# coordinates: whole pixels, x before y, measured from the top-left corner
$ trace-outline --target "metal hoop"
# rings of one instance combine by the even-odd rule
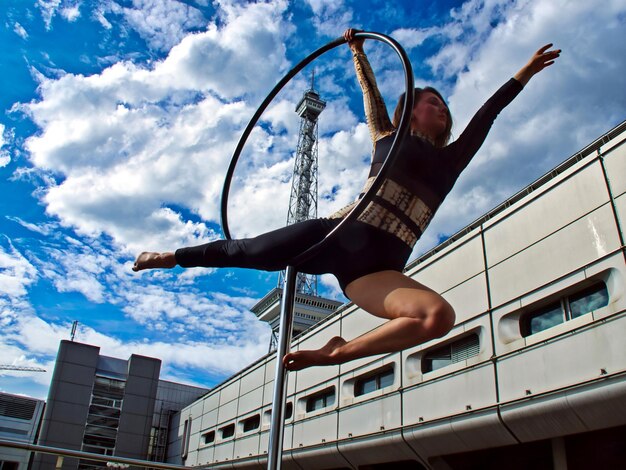
[[[373,184],[350,212],[325,238],[296,257],[290,264],[297,267],[318,253],[327,242],[333,236],[346,224],[354,220],[365,208],[371,201],[382,184],[385,177],[397,156],[401,142],[409,130],[414,94],[414,81],[412,68],[407,54],[397,41],[390,37],[379,33],[362,31],[354,34],[354,38],[373,39],[386,43],[397,53],[401,60],[404,70],[406,88],[404,104],[400,122],[388,154]],[[307,65],[326,52],[345,43],[345,39],[341,37],[316,50],[298,64],[283,77],[265,99],[256,111],[241,137],[231,160],[227,173],[222,193],[221,206],[221,225],[226,239],[232,238],[229,230],[227,216],[227,206],[229,190],[236,165],[246,141],[258,120],[269,104],[285,85],[300,71]]]

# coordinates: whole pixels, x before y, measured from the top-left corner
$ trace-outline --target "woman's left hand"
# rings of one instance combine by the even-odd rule
[[[535,52],[527,64],[514,76],[521,84],[525,86],[532,76],[549,66],[553,64],[560,55],[562,49],[548,50],[554,45],[551,43],[546,45],[545,45]]]

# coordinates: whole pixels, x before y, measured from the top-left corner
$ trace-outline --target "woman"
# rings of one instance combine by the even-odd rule
[[[496,116],[522,89],[532,76],[553,63],[561,50],[547,51],[553,44],[548,44],[537,51],[523,68],[493,95],[477,113],[457,140],[448,145],[452,123],[450,112],[441,95],[434,88],[416,89],[409,136],[404,139],[397,158],[373,200],[352,224],[346,227],[313,259],[297,267],[298,271],[313,274],[331,273],[336,276],[345,295],[363,310],[389,320],[378,328],[348,342],[337,336],[320,349],[291,352],[284,356],[283,363],[289,370],[299,370],[310,366],[340,364],[357,358],[402,350],[445,335],[452,329],[455,319],[454,309],[442,296],[424,285],[401,273],[415,244],[461,173],[482,144]],[[135,262],[134,271],[152,268],[171,268],[175,266],[240,267],[268,270],[283,270],[293,258],[326,236],[351,210],[355,202],[327,218],[314,219],[285,227],[251,239],[218,241],[165,253],[141,253]],[[404,99],[403,95],[390,122],[383,99],[378,90],[373,73],[363,50],[363,40],[354,38],[355,29],[349,29],[343,34],[352,51],[358,80],[362,88],[367,119],[374,147],[371,169],[364,191],[371,185],[388,153],[402,111]]]

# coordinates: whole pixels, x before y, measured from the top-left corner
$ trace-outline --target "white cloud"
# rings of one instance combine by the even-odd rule
[[[74,21],[80,15],[79,8],[81,2],[78,0],[38,0],[36,5],[41,11],[41,13],[46,29],[50,30],[52,20],[57,13],[59,13],[68,21]]]
[[[10,163],[11,159],[9,151],[5,147],[8,143],[5,136],[10,133],[6,132],[5,134],[5,126],[0,123],[0,168],[4,167]]]
[[[430,27],[426,28],[400,28],[393,31],[390,35],[400,43],[404,49],[409,50],[421,45],[425,40],[440,33],[439,28],[435,27]]]
[[[4,216],[9,220],[13,221],[19,224],[25,228],[31,231],[38,233],[42,235],[49,235],[59,226],[54,223],[45,223],[35,224],[27,222],[19,217],[9,216]]]
[[[73,4],[75,5],[70,5],[61,9],[59,14],[69,22],[73,22],[77,20],[80,16],[80,11],[79,4]]]
[[[206,21],[200,11],[190,5],[174,0],[133,0],[132,7],[120,7],[115,4],[111,5],[112,10],[122,14],[128,23],[148,44],[149,48],[166,51],[179,42],[189,30],[201,28],[206,25]]]
[[[345,30],[350,27],[355,27],[352,22],[354,16],[352,10],[346,6],[343,0],[306,0],[314,14],[313,23],[319,34],[330,36],[334,38],[341,36]]]
[[[19,36],[23,39],[28,39],[28,33],[25,29],[20,23],[16,22],[15,21],[13,31]]]
[[[18,251],[9,243],[6,249],[0,245],[0,295],[8,297],[21,297],[25,296],[27,287],[34,283],[37,278],[37,271],[33,265]]]

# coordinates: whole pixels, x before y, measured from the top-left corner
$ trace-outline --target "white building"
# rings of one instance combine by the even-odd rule
[[[360,359],[337,366],[316,367],[289,373],[283,459],[283,469],[462,468],[585,469],[624,468],[626,456],[626,261],[626,121],[408,267],[407,274],[439,292],[456,308],[457,323],[447,336],[400,352]],[[262,468],[266,466],[275,359],[272,353],[230,378],[176,415],[169,443],[168,462],[215,468]],[[384,323],[349,303],[293,341],[291,350],[319,348],[336,334],[350,340]]]

